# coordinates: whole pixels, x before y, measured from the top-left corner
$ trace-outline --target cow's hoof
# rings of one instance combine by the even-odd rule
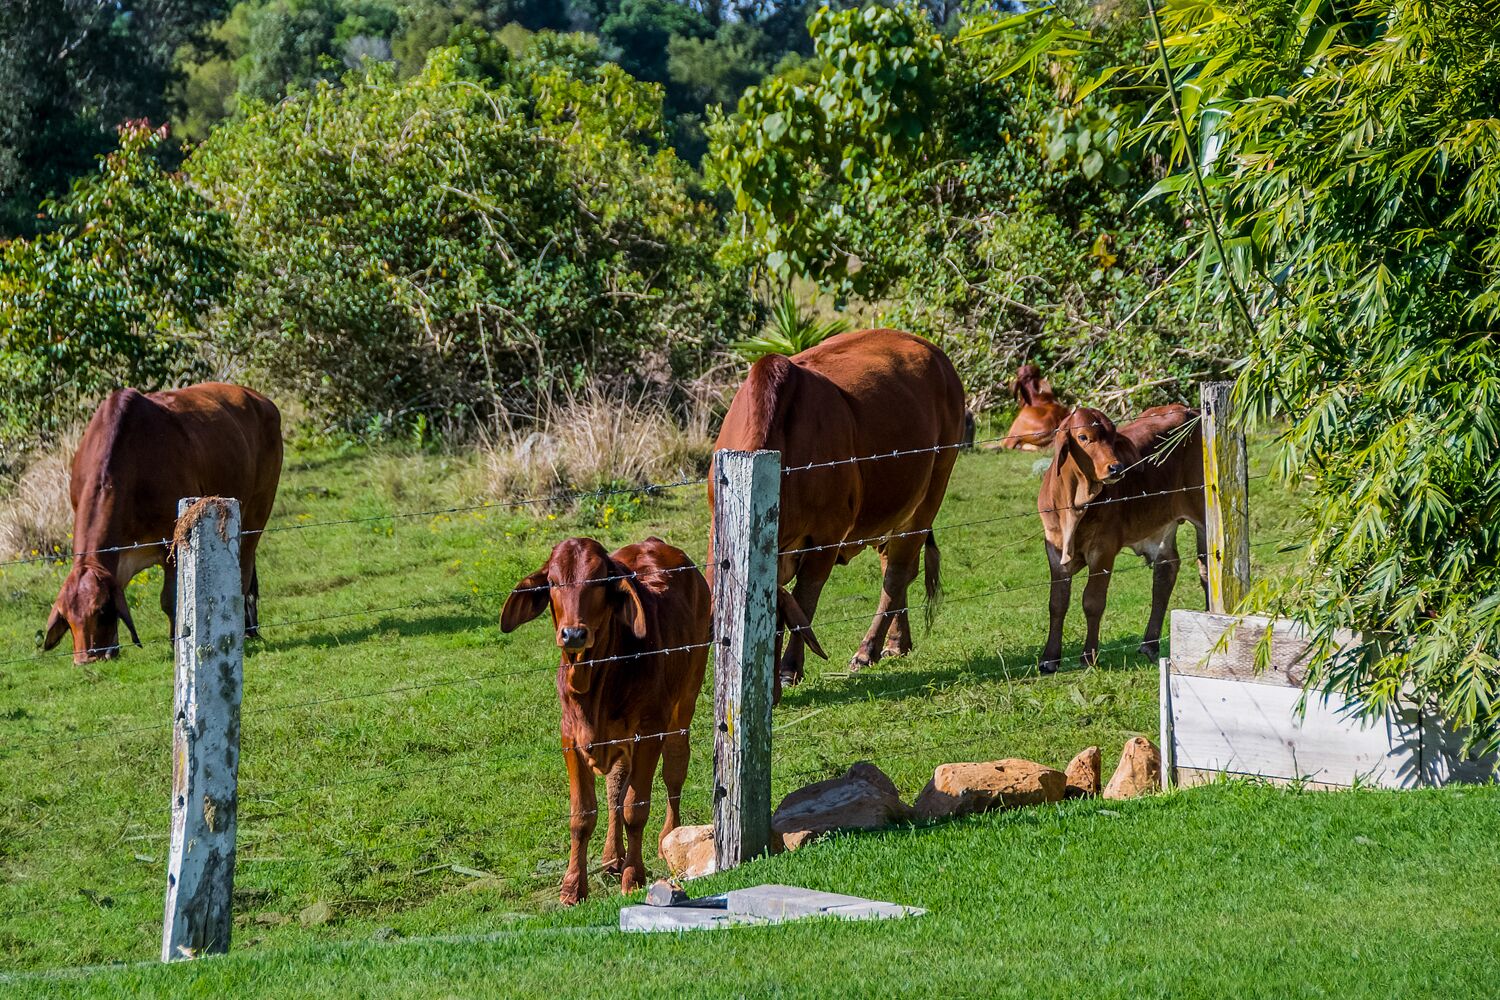
[[[621,876],[621,890],[625,895],[642,888],[645,884],[645,875],[643,867],[632,865],[624,869]]]
[[[802,670],[792,671],[783,670],[779,672],[779,676],[781,683],[784,687],[794,687],[798,685],[802,682],[804,674]]]
[[[1061,663],[1056,659],[1040,660],[1038,666],[1038,672],[1044,675],[1048,675],[1056,673]]]
[[[880,655],[872,655],[864,650],[859,650],[851,659],[849,663],[849,670],[851,673],[856,672],[879,661]]]
[[[1138,648],[1138,652],[1142,655],[1154,659],[1159,656],[1159,642],[1143,642]]]
[[[882,658],[899,658],[905,656],[911,652],[912,646],[909,641],[887,641],[883,648]]]
[[[583,901],[587,896],[587,885],[583,880],[570,877],[564,881],[559,894],[559,901],[561,905],[571,907]]]

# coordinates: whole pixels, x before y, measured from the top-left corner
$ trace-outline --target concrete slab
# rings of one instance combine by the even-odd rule
[[[775,884],[731,891],[723,896],[699,898],[670,906],[627,906],[620,911],[621,930],[636,932],[707,929],[746,924],[773,924],[811,917],[828,916],[846,919],[891,919],[924,914],[924,909],[846,895]]]

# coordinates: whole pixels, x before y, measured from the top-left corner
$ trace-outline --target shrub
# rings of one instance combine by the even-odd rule
[[[320,85],[216,131],[187,162],[194,180],[234,218],[245,267],[213,329],[245,355],[264,382],[301,396],[316,416],[345,427],[408,425],[423,415],[441,432],[460,432],[534,409],[551,394],[598,376],[620,387],[673,381],[701,368],[743,323],[751,305],[740,275],[715,266],[716,226],[711,210],[691,194],[689,171],[666,146],[659,91],[600,61],[592,42],[541,33],[518,61],[497,45],[481,53],[473,43],[432,52],[422,73],[402,83],[381,65],[338,86]]]

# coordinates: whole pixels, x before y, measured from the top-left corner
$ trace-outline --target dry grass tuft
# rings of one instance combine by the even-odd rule
[[[8,558],[24,558],[39,555],[54,555],[64,557],[71,552],[72,514],[69,499],[70,462],[79,440],[76,433],[66,437],[52,450],[37,456],[13,482],[0,489],[0,554]]]
[[[508,500],[613,486],[641,486],[701,476],[707,470],[712,450],[713,395],[705,390],[680,417],[662,403],[649,397],[622,398],[593,387],[560,403],[551,404],[523,430],[509,430],[485,443],[477,463],[481,480],[477,491],[488,497]]]

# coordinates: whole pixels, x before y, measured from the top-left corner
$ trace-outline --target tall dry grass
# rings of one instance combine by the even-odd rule
[[[0,484],[0,554],[8,558],[23,558],[42,555],[65,556],[71,552],[72,514],[69,499],[70,462],[81,434],[76,432],[66,436],[51,450],[38,454],[13,481]]]
[[[712,455],[713,426],[720,397],[718,389],[706,386],[690,394],[689,403],[677,413],[656,398],[645,396],[622,397],[597,388],[588,388],[561,401],[551,403],[523,426],[513,426],[485,437],[476,464],[480,479],[476,492],[495,499],[518,499],[616,485],[642,486],[704,475]]]

